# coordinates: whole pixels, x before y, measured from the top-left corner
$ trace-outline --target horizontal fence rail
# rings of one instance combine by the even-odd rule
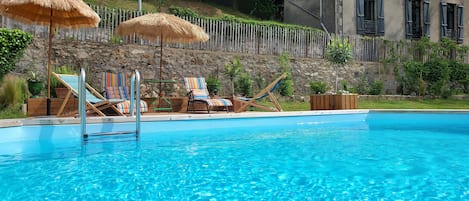
[[[315,58],[320,59],[324,58],[328,40],[327,34],[321,31],[297,29],[278,26],[270,26],[255,24],[248,24],[211,19],[188,17],[181,17],[184,19],[202,27],[210,37],[209,41],[186,44],[163,44],[167,47],[200,50],[232,52],[255,54],[278,55],[287,52],[293,57]],[[147,45],[159,45],[159,41],[149,41],[141,39],[135,36],[125,37],[118,37],[116,34],[116,28],[122,22],[144,14],[137,11],[132,11],[120,9],[111,9],[106,7],[96,6],[91,6],[98,14],[102,19],[97,28],[88,28],[75,30],[69,29],[58,29],[54,37],[58,39],[69,40],[92,41],[96,42],[134,44]],[[389,51],[397,47],[399,50],[395,56],[413,57],[413,52],[409,52],[413,43],[391,42],[384,43],[383,38],[367,38],[357,35],[352,35],[347,37],[352,44],[354,59],[358,61],[372,61],[377,62],[381,61],[389,55]],[[17,22],[0,15],[0,23],[1,27],[10,28],[17,28],[30,33],[37,37],[48,38],[48,27],[42,26],[30,25]]]

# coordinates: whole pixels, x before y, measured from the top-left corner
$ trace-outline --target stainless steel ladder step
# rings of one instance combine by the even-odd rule
[[[130,116],[132,118],[134,114],[136,117],[135,119],[136,129],[132,131],[115,131],[107,132],[87,133],[86,130],[86,82],[85,80],[86,76],[84,68],[82,68],[80,73],[78,90],[79,98],[79,106],[80,126],[82,142],[86,142],[89,137],[96,136],[109,136],[126,135],[135,134],[136,141],[139,139],[140,131],[140,96],[140,74],[137,69],[131,78]],[[134,111],[134,106],[135,108],[135,114]]]

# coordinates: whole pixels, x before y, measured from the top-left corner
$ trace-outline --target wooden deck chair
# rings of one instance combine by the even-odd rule
[[[121,112],[125,114],[130,113],[130,88],[127,82],[127,76],[121,72],[117,73],[109,72],[103,72],[102,79],[102,89],[106,98],[109,99],[121,99],[126,100],[121,103],[116,104],[117,109]],[[146,101],[140,100],[140,113],[148,112],[148,105]]]
[[[199,102],[205,104],[207,112],[210,113],[210,110],[214,110],[219,108],[223,108],[223,110],[229,111],[227,107],[232,107],[233,103],[229,100],[220,98],[214,99],[215,98],[210,98],[206,83],[205,78],[201,77],[185,77],[184,80],[187,93],[188,97],[188,102],[187,111],[197,111],[196,107],[195,107],[194,103]]]
[[[254,98],[236,97],[234,98],[240,102],[241,106],[237,108],[235,112],[240,112],[245,111],[247,107],[251,106],[259,108],[268,111],[276,112],[280,112],[283,111],[282,108],[277,99],[273,93],[279,86],[281,82],[282,81],[288,76],[287,75],[286,73],[283,74],[254,96]],[[272,108],[256,103],[256,101],[264,98],[268,97],[275,107],[276,108]]]
[[[98,92],[88,84],[86,82],[86,110],[92,112],[96,113],[100,116],[107,116],[101,111],[109,108],[114,110],[117,115],[123,116],[123,113],[118,110],[115,105],[124,101],[123,99],[106,99]],[[68,89],[68,92],[56,116],[65,116],[62,113],[65,106],[69,100],[72,94],[76,96],[79,95],[78,91],[79,79],[79,75],[57,74],[52,71],[52,75]]]

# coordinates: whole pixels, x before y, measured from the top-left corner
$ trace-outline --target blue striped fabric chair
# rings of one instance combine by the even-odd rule
[[[106,99],[97,91],[88,84],[86,84],[86,107],[87,113],[92,112],[97,114],[100,116],[106,116],[106,114],[102,111],[109,108],[114,110],[117,115],[123,116],[122,112],[121,112],[116,108],[116,104],[122,103],[125,100],[121,99]],[[78,89],[79,83],[79,75],[57,74],[53,72],[52,73],[53,76],[68,89],[68,93],[61,106],[56,116],[64,116],[63,109],[69,100],[72,95],[79,97]],[[78,111],[73,112],[77,113]]]
[[[105,93],[106,98],[111,99],[121,99],[126,100],[116,105],[117,109],[124,114],[128,114],[130,111],[130,91],[127,85],[127,78],[123,72],[116,73],[108,72],[103,72],[102,79],[102,86]],[[140,110],[143,114],[143,112],[148,112],[148,105],[146,101],[140,99]]]
[[[202,103],[206,105],[206,109],[209,114],[211,110],[216,110],[220,108],[228,112],[230,107],[234,106],[230,100],[220,98],[216,99],[210,98],[206,83],[205,78],[201,77],[185,77],[184,80],[187,93],[188,97],[188,102],[187,111],[195,111],[198,109],[194,105],[194,103],[198,102]]]

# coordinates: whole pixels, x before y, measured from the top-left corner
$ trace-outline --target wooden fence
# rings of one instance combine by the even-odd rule
[[[327,34],[321,31],[317,31],[305,29],[288,28],[279,26],[270,26],[255,24],[248,24],[201,18],[183,17],[187,20],[204,28],[211,38],[207,42],[187,44],[164,44],[168,47],[201,50],[232,52],[246,53],[251,54],[260,54],[277,55],[288,52],[291,57],[318,58],[324,58],[328,39]],[[55,38],[67,40],[76,40],[115,43],[130,43],[146,45],[158,45],[160,41],[145,41],[134,36],[122,38],[115,35],[116,27],[122,22],[127,20],[145,14],[137,11],[133,11],[118,9],[110,9],[105,7],[93,6],[92,7],[102,19],[97,28],[81,29],[77,30],[65,29],[59,29],[56,33]],[[390,50],[386,49],[393,46],[385,45],[382,38],[364,38],[357,35],[352,36],[347,36],[353,47],[353,55],[355,60],[360,61],[381,61],[388,51]],[[46,38],[48,35],[48,28],[43,26],[28,25],[16,22],[0,15],[0,23],[1,27],[12,28],[17,28],[29,32],[38,37]],[[396,52],[407,57],[409,52],[404,51]],[[403,50],[409,48],[401,47]]]

